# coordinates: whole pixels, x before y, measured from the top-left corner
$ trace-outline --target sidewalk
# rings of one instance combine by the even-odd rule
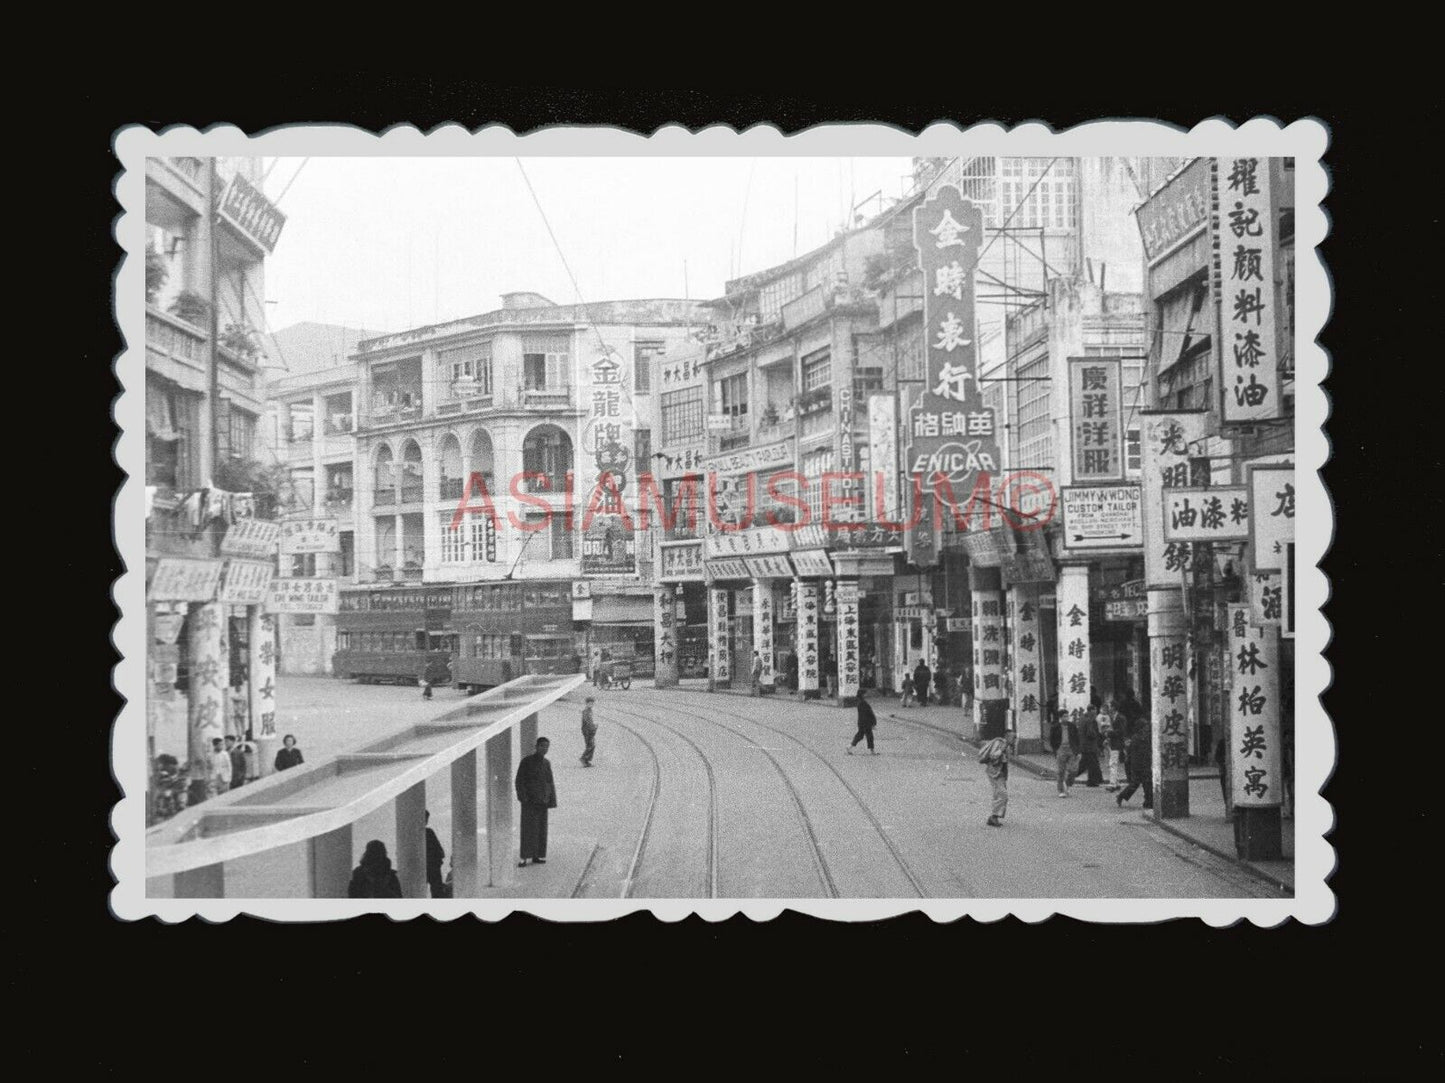
[[[1189,796],[1190,816],[1182,819],[1160,820],[1141,810],[1150,823],[1293,893],[1294,889],[1294,820],[1287,817],[1283,823],[1283,861],[1246,861],[1237,857],[1232,820],[1226,816],[1218,768],[1191,765]],[[962,737],[963,714],[960,708],[923,707],[900,708],[894,703],[878,711],[881,717],[905,723],[911,722],[957,735],[961,743],[977,749],[978,742]],[[1012,762],[1022,770],[1038,778],[1054,781],[1056,777],[1055,761],[1051,753],[1018,754]],[[1101,788],[1096,791],[1110,800],[1109,810],[1113,811],[1115,795]],[[1129,805],[1136,808],[1142,799],[1142,790]],[[1082,789],[1077,783],[1075,793]]]

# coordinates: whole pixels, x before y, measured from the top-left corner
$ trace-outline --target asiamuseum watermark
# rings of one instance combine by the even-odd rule
[[[573,529],[581,503],[581,527],[584,533],[599,516],[617,520],[622,529],[647,531],[655,519],[666,530],[684,529],[697,534],[701,516],[715,533],[730,534],[765,525],[789,534],[817,524],[830,531],[912,531],[927,520],[937,533],[950,521],[958,532],[985,530],[1001,525],[1023,533],[1041,530],[1054,519],[1058,506],[1058,492],[1050,479],[1030,469],[997,476],[980,470],[956,487],[955,478],[942,472],[909,475],[909,491],[898,499],[897,519],[886,513],[889,480],[885,472],[831,471],[811,477],[789,470],[768,475],[748,474],[739,485],[722,485],[718,473],[691,474],[675,479],[670,503],[653,473],[638,476],[635,496],[629,503],[627,477],[604,469],[579,498],[575,474],[569,471],[559,477],[530,470],[513,475],[509,488],[513,503],[504,517],[513,529],[529,534],[550,529],[555,516],[561,516],[567,529]],[[482,473],[471,472],[449,528],[457,531],[469,515],[486,514],[498,531],[503,523]],[[872,478],[874,512],[870,515],[864,485]],[[807,497],[818,486],[817,512]],[[515,504],[529,509],[520,518]],[[766,499],[760,502],[759,484]]]

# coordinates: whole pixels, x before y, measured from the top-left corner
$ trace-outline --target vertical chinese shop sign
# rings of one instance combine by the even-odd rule
[[[1168,489],[1191,487],[1191,458],[1200,456],[1199,443],[1204,435],[1207,412],[1148,413],[1143,415],[1143,512],[1145,543],[1145,579],[1147,588],[1178,588],[1181,583],[1181,574],[1192,569],[1193,552],[1188,541],[1170,541],[1165,537],[1164,492]]]
[[[1093,358],[1070,358],[1068,363],[1071,407],[1070,424],[1074,484],[1123,480],[1124,476],[1122,426],[1122,363],[1117,359]]]
[[[993,409],[985,406],[978,380],[978,356],[975,328],[975,270],[984,233],[983,211],[951,185],[942,185],[913,212],[914,241],[924,279],[925,383],[918,401],[909,409],[909,440],[904,473],[917,478],[924,493],[934,492],[936,477],[944,477],[962,507],[979,474],[997,474],[999,454]],[[916,547],[920,557],[933,564],[937,558],[937,538]]]
[[[859,584],[855,581],[840,581],[837,585],[835,595],[837,618],[840,683],[838,693],[841,698],[852,698],[857,696],[860,688],[861,668],[859,629]]]
[[[588,368],[588,399],[582,404],[587,416],[582,428],[583,453],[592,456],[597,475],[588,481],[582,500],[590,502],[595,494],[620,494],[599,497],[597,506],[601,513],[593,515],[582,539],[582,573],[588,577],[636,576],[636,540],[630,522],[621,515],[629,495],[629,480],[634,471],[646,469],[648,464],[633,464],[634,422],[630,367],[613,348],[606,347]]]
[[[1217,165],[1219,227],[1215,232],[1216,277],[1220,283],[1220,349],[1222,419],[1227,423],[1244,423],[1280,417],[1280,396],[1278,368],[1280,323],[1275,288],[1275,247],[1276,229],[1268,158],[1221,158]]]
[[[797,649],[799,656],[799,691],[816,692],[819,688],[819,668],[818,633],[819,610],[818,589],[817,583],[795,580],[797,621]]]
[[[1232,684],[1229,733],[1232,774],[1232,800],[1235,807],[1272,807],[1281,805],[1283,787],[1279,704],[1278,631],[1274,625],[1262,627],[1251,623],[1249,605],[1228,605],[1229,637]]]

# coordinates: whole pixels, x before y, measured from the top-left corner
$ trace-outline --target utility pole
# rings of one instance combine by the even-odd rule
[[[209,237],[208,279],[209,291],[209,359],[208,363],[210,412],[211,421],[210,464],[207,480],[213,484],[220,465],[220,416],[218,362],[219,246],[218,233],[219,181],[215,159],[208,159],[207,206]]]

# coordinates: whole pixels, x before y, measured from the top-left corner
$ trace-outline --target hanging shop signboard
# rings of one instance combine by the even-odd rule
[[[286,216],[249,180],[237,173],[233,175],[218,209],[221,217],[240,233],[268,254],[273,253],[275,244],[286,221]]]
[[[148,601],[195,602],[209,602],[215,599],[223,568],[222,562],[215,560],[192,560],[176,558],[161,558],[158,563],[147,592]]]
[[[277,522],[248,518],[232,521],[221,544],[220,553],[224,556],[255,557],[268,557],[275,554],[281,531],[281,524]]]
[[[1002,579],[1005,586],[1032,583],[1053,583],[1056,576],[1054,562],[1048,554],[1030,550],[1004,555],[1000,565]]]
[[[820,672],[818,642],[819,594],[817,584],[799,581],[795,584],[797,611],[797,649],[799,657],[799,690],[804,691],[818,691]]]
[[[1068,359],[1070,399],[1070,433],[1072,456],[1072,480],[1077,484],[1123,480],[1124,475],[1122,406],[1122,363],[1118,358],[1072,358]]]
[[[270,562],[235,559],[227,560],[218,601],[234,604],[257,605],[266,602],[275,567]]]
[[[1250,536],[1250,504],[1248,487],[1243,486],[1225,486],[1210,488],[1173,488],[1164,490],[1162,512],[1164,536],[1168,542],[1216,542],[1244,540]]]
[[[768,553],[784,553],[790,549],[790,535],[777,526],[762,526],[734,532],[715,532],[708,535],[705,541],[706,557],[742,557]]]
[[[975,320],[975,272],[984,232],[983,211],[951,185],[942,185],[913,212],[914,243],[922,272],[926,366],[926,379],[920,399],[910,410],[905,474],[917,476],[925,493],[933,491],[937,474],[946,478],[955,494],[968,494],[978,473],[996,474],[1000,458],[993,409],[984,404],[983,392],[977,381],[977,350]]]
[[[1066,550],[1137,549],[1143,546],[1145,537],[1141,487],[1136,484],[1101,486],[1069,486],[1060,490],[1063,513],[1063,545]]]
[[[1274,807],[1281,804],[1283,789],[1279,700],[1279,661],[1278,638],[1274,626],[1259,627],[1250,622],[1248,605],[1228,605],[1230,668],[1232,678],[1229,731],[1233,804],[1237,807]]]
[[[317,553],[336,553],[340,551],[340,543],[337,518],[290,520],[281,524],[281,554],[286,555]]]
[[[1283,570],[1285,545],[1294,541],[1295,498],[1294,469],[1292,465],[1247,466],[1248,484],[1252,505],[1256,510],[1253,523],[1251,563],[1253,570]]]
[[[1279,352],[1280,325],[1275,280],[1276,225],[1272,197],[1269,158],[1221,158],[1216,166],[1219,224],[1214,235],[1214,273],[1219,286],[1221,342],[1217,351],[1221,370],[1222,419],[1226,424],[1253,422],[1280,417]]]
[[[827,553],[821,550],[810,550],[793,553],[791,559],[799,577],[831,577],[835,572]]]
[[[751,577],[744,559],[738,558],[724,558],[705,561],[707,577],[710,580],[746,579]]]
[[[598,514],[589,509],[590,522],[583,534],[581,548],[581,572],[586,578],[633,577],[637,575],[637,543],[631,520],[625,517],[626,493],[639,470],[650,470],[650,464],[634,464],[636,418],[633,391],[632,357],[608,345],[601,345],[598,353],[582,367],[587,381],[582,402],[581,454],[591,458],[595,473],[588,479],[586,469],[580,471],[588,488],[601,495]]]
[[[1189,542],[1171,542],[1164,535],[1162,511],[1165,489],[1190,487],[1193,482],[1193,466],[1190,460],[1198,457],[1208,418],[1208,411],[1173,411],[1169,412],[1142,412],[1144,545],[1146,584],[1154,588],[1170,588],[1179,586],[1181,573],[1193,569],[1193,554]]]
[[[789,438],[759,447],[743,449],[708,458],[706,464],[707,472],[729,477],[764,471],[775,471],[781,467],[790,465],[794,462],[793,439]]]
[[[703,563],[703,544],[700,540],[671,543],[662,542],[659,548],[660,556],[660,580],[666,582],[700,581],[704,578]]]
[[[711,678],[718,683],[730,682],[731,650],[730,623],[730,592],[726,589],[710,590],[709,666]]]
[[[746,558],[745,563],[750,573],[753,577],[761,579],[774,578],[792,578],[794,573],[787,556],[781,555],[772,555]]]
[[[337,580],[308,578],[286,579],[272,579],[267,610],[274,613],[333,614],[337,611]]]
[[[861,652],[858,587],[856,583],[839,582],[835,592],[836,620],[837,618],[839,696],[846,698],[856,697],[859,691],[861,676]]]
[[[1204,229],[1208,222],[1211,199],[1209,158],[1199,158],[1184,169],[1136,210],[1135,214],[1148,264],[1152,266]]]

